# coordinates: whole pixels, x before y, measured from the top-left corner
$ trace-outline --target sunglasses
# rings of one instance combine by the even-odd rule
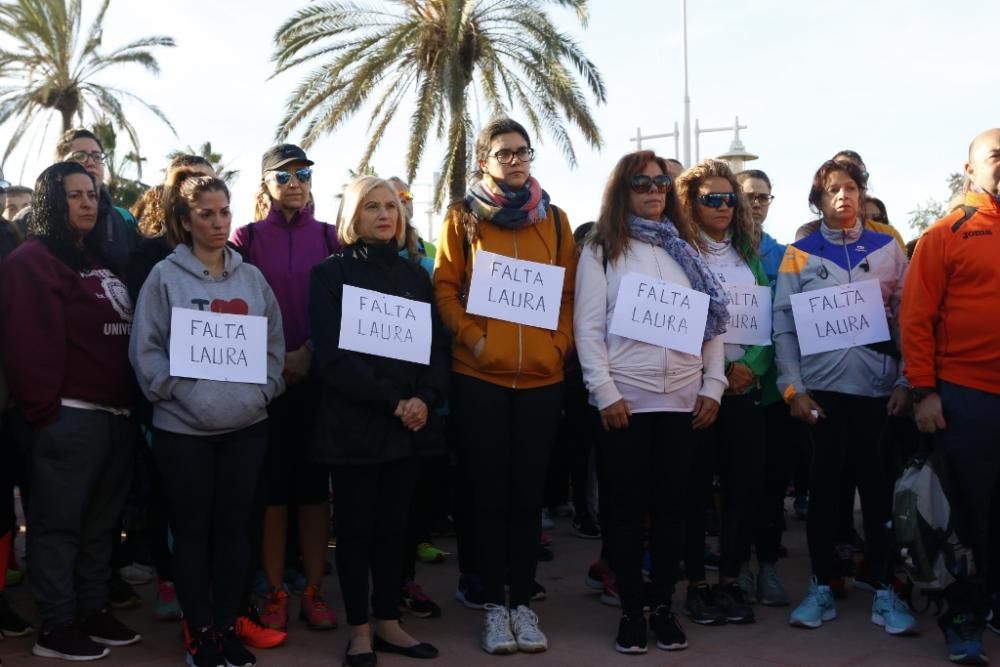
[[[637,194],[645,194],[654,192],[661,193],[666,193],[671,185],[672,181],[669,175],[663,174],[652,177],[644,174],[631,176],[630,183],[630,187],[633,192]]]
[[[106,154],[98,151],[90,152],[79,150],[68,154],[65,159],[72,162],[83,163],[88,158],[92,159],[95,163],[101,164],[105,162]]]
[[[721,208],[724,203],[731,209],[735,208],[737,197],[736,193],[731,192],[729,193],[711,193],[703,195],[699,195],[698,200],[700,204],[709,208],[716,209]]]
[[[293,174],[300,183],[307,183],[311,181],[312,167],[303,167],[292,172],[281,170],[272,171],[268,173],[268,178],[278,185],[283,186],[289,183]]]
[[[748,202],[752,204],[755,203],[765,207],[773,201],[774,196],[769,194],[746,194],[745,196]]]
[[[397,193],[400,200],[405,202],[409,202],[413,201],[414,197],[412,192],[407,191],[403,191]]]

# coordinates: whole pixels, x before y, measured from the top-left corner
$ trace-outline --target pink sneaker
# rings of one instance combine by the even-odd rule
[[[157,593],[154,602],[154,619],[158,621],[165,621],[178,620],[183,617],[182,611],[176,596],[176,591],[173,582],[160,579],[158,585]]]
[[[260,619],[262,625],[269,628],[283,631],[287,629],[288,621],[288,593],[283,590],[273,590],[267,597],[264,610],[261,612]]]
[[[300,618],[305,621],[311,630],[327,630],[336,628],[336,614],[328,605],[320,592],[315,586],[309,585],[303,593],[301,600]]]

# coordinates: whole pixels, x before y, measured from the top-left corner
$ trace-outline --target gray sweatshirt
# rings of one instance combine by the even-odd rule
[[[165,431],[194,435],[215,435],[234,431],[254,425],[267,417],[266,407],[272,399],[284,391],[285,385],[282,375],[285,351],[280,310],[273,293],[260,271],[254,266],[243,263],[241,256],[227,248],[224,272],[219,279],[211,277],[205,267],[183,243],[168,257],[153,268],[139,295],[136,305],[129,351],[130,359],[142,391],[153,405],[153,425]],[[230,313],[234,302],[240,304],[236,311],[268,318],[267,367],[267,384],[240,383],[175,377],[170,375],[170,332],[172,307],[211,311],[214,304],[226,304]]]

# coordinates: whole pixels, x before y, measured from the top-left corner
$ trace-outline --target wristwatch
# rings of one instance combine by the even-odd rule
[[[930,395],[937,392],[935,387],[915,387],[911,389],[911,396],[914,403],[918,403],[926,398]]]

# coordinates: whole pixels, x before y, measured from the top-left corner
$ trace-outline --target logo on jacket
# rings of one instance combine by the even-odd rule
[[[992,236],[992,231],[988,229],[983,229],[981,230],[973,230],[964,232],[962,236],[963,240],[969,239],[970,237],[983,236]]]
[[[122,281],[110,271],[105,269],[100,269],[83,273],[84,278],[95,277],[100,279],[102,293],[99,298],[103,297],[111,304],[119,318],[124,322],[132,322],[133,316],[133,306],[126,287]]]

